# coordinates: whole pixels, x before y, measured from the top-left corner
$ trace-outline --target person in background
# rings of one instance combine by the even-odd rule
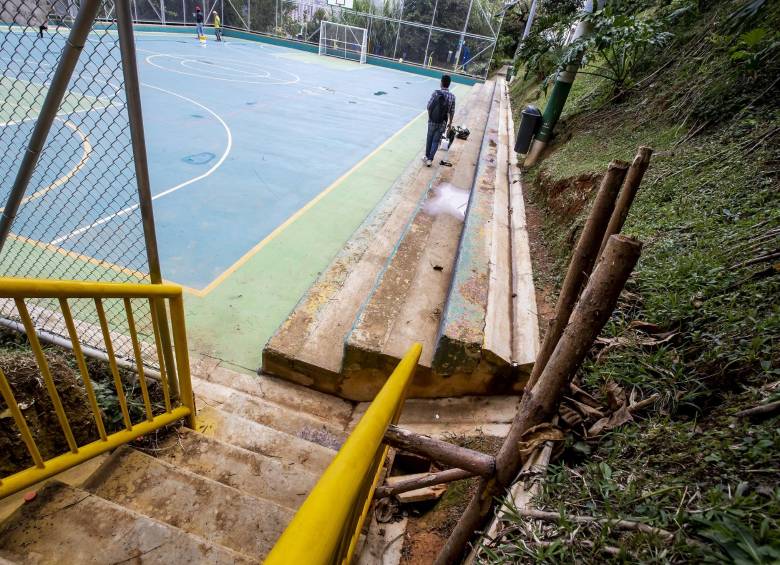
[[[448,75],[443,75],[441,79],[441,88],[434,91],[431,96],[428,102],[427,107],[429,117],[424,159],[426,166],[430,167],[437,151],[443,135],[447,128],[451,127],[454,115],[455,107],[455,96],[449,90],[452,78]]]
[[[198,39],[204,37],[204,31],[203,27],[204,23],[204,17],[202,12],[200,6],[196,6],[195,8],[196,28]]]
[[[216,37],[216,41],[222,41],[221,20],[217,12],[218,11],[213,11],[213,24],[215,32]]]

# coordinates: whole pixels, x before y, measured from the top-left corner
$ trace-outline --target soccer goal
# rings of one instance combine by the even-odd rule
[[[367,50],[367,30],[363,28],[336,23],[322,20],[320,29],[319,48],[319,55],[326,55],[338,57],[365,63]]]

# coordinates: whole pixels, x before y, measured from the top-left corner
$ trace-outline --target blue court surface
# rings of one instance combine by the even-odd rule
[[[204,288],[294,214],[422,112],[437,80],[404,72],[325,57],[276,45],[230,38],[219,44],[211,38],[202,46],[193,34],[148,32],[136,34],[145,131],[161,261],[165,278],[195,289]],[[106,118],[124,95],[115,87],[122,70],[94,68],[88,71],[101,80],[100,88],[73,86],[63,105],[63,114],[53,126],[50,145],[68,157],[44,159],[28,192],[47,187],[22,209],[13,230],[18,235],[75,253],[104,260],[129,269],[145,270],[143,258],[105,242],[119,240],[129,224],[138,225],[137,209],[110,198],[113,185],[128,184],[121,176],[129,172],[129,133]],[[29,92],[36,81],[33,71],[3,76],[5,95],[19,89]],[[33,123],[0,110],[0,141],[9,128],[31,129]],[[9,162],[0,166],[4,189],[15,171]],[[37,222],[35,218],[49,210],[61,210],[54,222]],[[100,119],[89,122],[90,108],[99,108]],[[68,120],[69,113],[82,116],[77,120]],[[104,48],[99,40],[92,49]]]

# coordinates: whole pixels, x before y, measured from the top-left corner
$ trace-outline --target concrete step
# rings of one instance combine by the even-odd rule
[[[374,396],[411,343],[417,340],[423,344],[423,352],[417,374],[409,392],[411,396],[449,396],[473,392],[474,383],[465,378],[459,382],[454,379],[442,380],[430,370],[440,321],[451,279],[463,223],[462,213],[457,210],[458,197],[464,205],[474,182],[477,163],[495,83],[491,81],[484,86],[478,98],[472,102],[468,126],[472,133],[467,141],[456,141],[451,151],[457,155],[451,159],[454,166],[441,172],[428,194],[426,203],[418,210],[396,246],[346,340],[342,391],[351,391],[348,397],[367,401]]]
[[[198,377],[220,385],[232,387],[237,390],[294,411],[316,417],[331,423],[346,426],[349,421],[354,405],[344,400],[329,394],[325,394],[266,374],[253,375],[237,372],[221,366],[218,360],[204,358],[193,364],[193,374]]]
[[[307,292],[291,314],[265,346],[263,353],[263,371],[277,375],[301,384],[348,398],[353,398],[349,391],[342,390],[341,375],[344,351],[344,340],[354,324],[365,297],[369,295],[388,258],[434,181],[440,175],[447,172],[446,168],[424,167],[420,159],[415,159],[407,168],[333,261]],[[465,100],[460,102],[456,111],[456,123],[466,123],[471,106]],[[468,99],[473,100],[483,87],[479,85],[471,91]]]
[[[508,137],[506,115],[508,107],[503,78],[498,78],[487,129],[481,151],[479,171],[472,192],[457,259],[437,342],[433,365],[436,372],[458,380],[461,375],[476,381],[476,376],[481,377],[484,393],[509,393],[522,391],[525,380],[513,365],[512,338],[512,279],[509,214],[508,173],[506,162],[508,158]]]
[[[530,374],[539,349],[539,340],[538,315],[527,224],[523,189],[517,155],[513,150],[514,125],[509,97],[507,92],[506,101],[506,125],[509,160],[508,169],[510,220],[510,238],[512,274],[512,362],[522,371]]]
[[[166,565],[172,563],[208,563],[217,565],[244,564],[259,562],[243,555],[111,502],[84,490],[53,481],[39,491],[35,500],[19,508],[0,528],[0,551],[4,557],[12,562],[41,564],[86,563],[102,564],[137,563]]]
[[[424,434],[439,437],[450,435],[463,435],[470,436],[482,434],[504,438],[516,413],[521,398],[514,396],[464,396],[466,397],[439,399],[410,399],[405,402],[399,422],[399,426]],[[358,403],[350,425],[351,429],[357,424],[371,403]]]
[[[293,510],[297,509],[316,483],[319,476],[294,462],[262,455],[226,443],[185,428],[180,428],[177,436],[172,437],[155,452],[157,458],[176,467],[202,476],[234,488],[252,496],[272,501],[276,504]]]
[[[228,387],[193,377],[193,388],[199,406],[208,406],[232,413],[262,425],[270,427],[287,434],[319,444],[332,449],[338,449],[346,438],[344,425],[331,423],[311,415],[289,409]]]
[[[321,474],[330,463],[335,455],[336,451],[263,425],[234,414],[216,408],[205,406],[198,409],[198,423],[199,431],[207,436],[267,457],[289,462],[317,475]]]
[[[85,483],[85,488],[100,497],[243,554],[263,558],[294,515],[293,511],[262,499],[254,497],[221,483],[181,469],[125,446],[115,451],[103,467]]]

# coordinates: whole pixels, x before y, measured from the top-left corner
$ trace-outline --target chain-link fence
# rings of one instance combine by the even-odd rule
[[[331,5],[325,0],[132,0],[132,12],[136,22],[172,25],[194,24],[196,4],[203,9],[209,24],[213,22],[213,11],[219,13],[223,26],[319,45],[320,24],[323,20],[365,28],[368,32],[368,56],[397,60],[421,66],[456,72],[486,78],[504,14],[504,3],[500,0],[354,0],[354,10]],[[108,8],[102,17],[114,17]]]
[[[0,274],[15,277],[126,282],[151,282],[137,187],[117,26],[110,22],[100,22],[91,29],[53,122],[0,255]],[[19,171],[41,112],[79,10],[78,0],[0,0],[0,185],[0,205],[6,205]],[[105,352],[106,348],[95,303],[87,299],[74,299],[69,302],[80,340],[85,345]],[[128,337],[127,317],[122,300],[105,300],[104,304],[108,327],[117,355],[129,360],[134,357]],[[69,336],[57,300],[30,300],[28,306],[36,328],[47,336]],[[134,312],[137,328],[152,353],[154,341],[150,308]],[[0,324],[18,328],[19,315],[12,300],[0,302]],[[157,366],[156,357],[150,353],[144,361]]]

